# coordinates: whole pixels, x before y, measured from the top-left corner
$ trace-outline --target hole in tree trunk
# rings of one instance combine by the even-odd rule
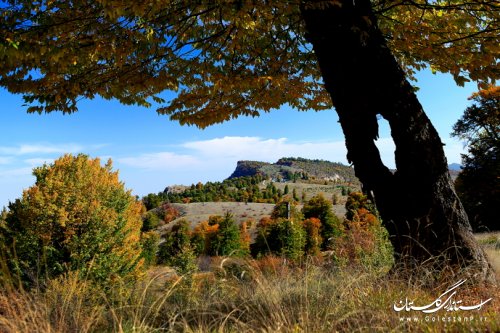
[[[375,141],[375,143],[380,153],[381,159],[385,166],[392,170],[396,170],[395,157],[395,145],[390,133],[390,127],[388,121],[379,116],[378,115],[379,135],[379,139]]]

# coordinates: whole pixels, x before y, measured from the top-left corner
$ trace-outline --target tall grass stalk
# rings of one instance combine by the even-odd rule
[[[43,290],[39,289],[17,291],[5,288],[0,291],[0,332],[7,332],[336,332],[441,332],[500,331],[498,288],[487,289],[469,286],[459,295],[469,305],[489,297],[494,297],[481,311],[451,314],[444,311],[433,317],[474,315],[478,319],[472,322],[434,322],[425,320],[425,314],[411,314],[421,319],[418,323],[399,319],[407,315],[393,311],[393,304],[408,297],[419,304],[429,304],[443,292],[440,287],[422,288],[423,283],[408,284],[407,280],[399,280],[381,271],[353,268],[334,269],[311,263],[291,265],[281,258],[266,258],[259,261],[221,260],[211,271],[184,276],[177,276],[174,271],[156,267],[133,285],[123,283],[119,280],[105,290],[73,274],[69,274],[49,282]]]

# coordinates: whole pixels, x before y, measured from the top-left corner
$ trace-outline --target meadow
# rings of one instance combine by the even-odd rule
[[[133,283],[117,280],[105,288],[97,286],[71,272],[29,291],[3,288],[0,294],[0,331],[5,332],[384,332],[494,332],[500,330],[500,291],[499,287],[473,286],[466,283],[460,287],[455,298],[470,306],[493,297],[481,310],[450,312],[443,310],[434,314],[424,314],[420,312],[395,312],[393,305],[408,298],[421,305],[431,303],[456,281],[446,278],[429,288],[425,280],[410,276],[403,278],[387,272],[387,267],[378,270],[355,267],[340,268],[331,265],[326,258],[293,263],[279,257],[270,256],[252,260],[216,257],[199,259],[198,263],[204,270],[194,274],[178,275],[171,268],[159,266],[150,268],[142,277]],[[480,235],[479,240],[488,247],[492,262],[499,264],[500,248],[490,246],[494,235]]]

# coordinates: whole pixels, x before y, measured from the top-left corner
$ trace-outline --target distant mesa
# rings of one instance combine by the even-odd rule
[[[271,163],[256,161],[238,161],[236,168],[229,178],[229,179],[248,176],[254,176],[258,174],[276,181],[305,180],[313,179],[320,180],[346,182],[350,182],[357,183],[358,181],[355,175],[352,167],[341,164],[323,160],[313,160],[302,158],[289,158],[280,158],[276,163]]]
[[[238,161],[235,169],[228,179],[243,177],[251,177],[259,174],[276,182],[302,180],[307,180],[343,182],[355,184],[359,184],[359,181],[355,175],[353,167],[339,163],[316,159],[295,158],[289,157],[280,159],[274,163],[245,160]],[[183,185],[172,185],[165,188],[164,193],[181,193],[190,187]],[[461,165],[457,163],[453,163],[449,165],[450,174],[454,180],[462,169]]]

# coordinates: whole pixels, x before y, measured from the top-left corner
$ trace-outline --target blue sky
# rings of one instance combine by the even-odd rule
[[[195,127],[181,126],[167,117],[157,115],[154,108],[124,106],[114,101],[94,100],[79,103],[80,112],[70,115],[55,114],[26,114],[21,96],[10,94],[4,90],[0,90],[0,208],[22,195],[22,191],[33,184],[32,168],[52,161],[65,153],[83,153],[106,160],[112,158],[115,169],[120,170],[120,178],[133,193],[141,196],[149,193],[162,191],[167,185],[223,180],[229,176],[234,169],[237,161],[244,159],[274,162],[281,157],[296,157],[315,158],[346,163],[346,151],[338,119],[333,110],[317,112],[300,112],[284,108],[256,118],[241,118],[201,130]],[[476,88],[472,83],[463,88],[457,87],[450,76],[422,72],[418,76],[419,98],[431,120],[446,144],[445,150],[449,163],[459,163],[463,145],[449,136],[452,126],[470,103],[467,99]],[[381,123],[381,134],[377,144],[387,165],[394,168],[393,145],[386,125]]]

